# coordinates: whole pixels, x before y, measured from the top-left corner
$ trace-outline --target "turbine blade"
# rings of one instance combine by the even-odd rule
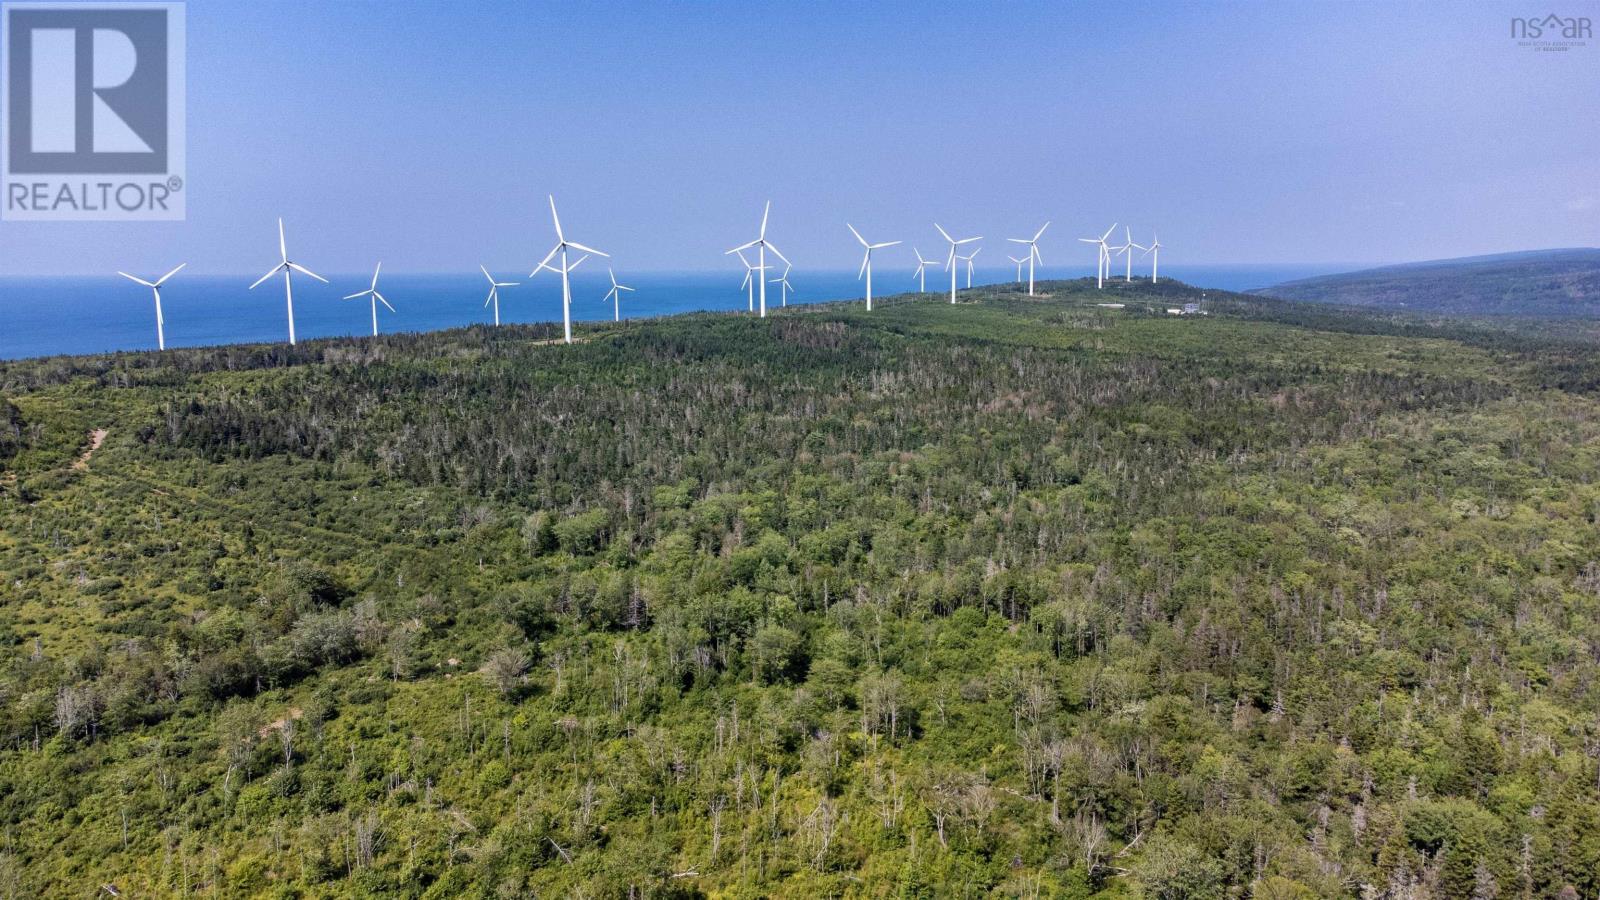
[[[549,195],[549,203],[556,232],[559,240],[564,240],[561,227],[553,198],[553,195]]]
[[[767,200],[764,211],[760,231],[760,238],[764,239],[770,214],[771,201]]]
[[[620,290],[624,291],[633,292],[636,290],[635,288],[618,284],[620,285],[615,286]]]
[[[779,259],[784,261],[788,265],[792,265],[789,261],[776,246],[770,243],[766,243],[766,248],[776,255]]]
[[[488,281],[493,285],[495,283],[493,278],[484,266],[480,264],[480,269],[483,273]]]
[[[572,242],[567,242],[568,246],[590,255],[594,255],[609,258],[609,254],[583,245]]]
[[[122,275],[121,276],[144,286],[153,288],[157,287],[159,283],[152,283],[120,271],[116,274]]]
[[[350,300],[365,296],[374,292],[368,290],[345,296],[344,295],[343,300]]]
[[[860,280],[865,272],[870,261],[870,249],[867,254],[864,255],[863,260],[859,269],[857,278]]]
[[[278,220],[280,235],[280,253],[283,261],[287,263],[287,258],[285,232],[283,219],[280,217]]]
[[[285,268],[287,264],[281,264],[276,266],[250,286],[251,291],[252,290]]]
[[[178,272],[185,268],[187,264],[186,263],[182,263],[164,275],[156,281],[155,286],[159,286],[164,283]]]
[[[372,280],[372,286],[375,290],[377,284],[382,263],[379,261],[376,266]]]
[[[574,271],[581,263],[590,258],[590,254],[586,253],[585,254],[572,263],[567,268],[568,272]]]
[[[1032,242],[1027,239],[1008,238],[1007,241],[1022,244],[1027,244]]]
[[[392,312],[397,312],[393,306],[379,293],[374,292],[375,298]]]
[[[880,249],[901,244],[903,241],[890,241],[872,245],[871,249]]]
[[[954,243],[954,241],[944,229],[938,223],[934,223],[936,228],[945,240]]]
[[[761,239],[758,239],[734,248],[726,252],[725,255],[740,253],[741,251],[752,248],[761,243]]]
[[[1039,240],[1051,223],[1048,220],[1038,231],[1033,239],[1035,242]]]
[[[871,247],[868,243],[853,226],[847,223],[847,227],[861,244],[865,247]]]
[[[329,283],[327,279],[296,263],[291,262],[286,264],[291,268],[324,283]]]
[[[530,273],[530,277],[536,276],[538,272],[546,268],[549,262],[561,248],[562,245],[558,243],[536,267],[534,271]]]

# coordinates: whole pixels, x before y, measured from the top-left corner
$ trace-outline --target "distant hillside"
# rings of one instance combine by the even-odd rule
[[[1400,265],[1293,281],[1252,292],[1287,299],[1460,315],[1579,316],[1600,317],[1600,249],[1581,248],[1510,253]]]

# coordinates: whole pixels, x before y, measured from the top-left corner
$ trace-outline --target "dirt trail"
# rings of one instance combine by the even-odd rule
[[[94,453],[101,447],[108,434],[106,429],[94,429],[89,434],[89,445],[71,466],[75,470],[85,470]]]

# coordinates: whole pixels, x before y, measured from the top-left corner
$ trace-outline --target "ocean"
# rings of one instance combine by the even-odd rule
[[[0,359],[157,348],[153,301],[149,289],[113,275],[108,277],[0,278]],[[167,347],[177,347],[287,340],[287,322],[281,278],[270,280],[251,292],[248,287],[255,277],[187,277],[182,271],[162,288]],[[429,331],[492,322],[492,310],[484,308],[488,284],[479,271],[453,275],[384,274],[378,287],[398,312],[379,308],[379,327],[384,333]],[[622,316],[633,319],[696,311],[729,311],[747,307],[739,270],[723,272],[630,273],[618,276],[636,291],[623,294]],[[295,282],[295,327],[299,339],[370,334],[371,324],[368,300],[343,301],[340,297],[368,288],[369,273],[332,276],[330,286],[297,275]],[[1355,267],[1326,265],[1220,266],[1163,266],[1161,274],[1202,287],[1242,291]],[[523,272],[495,272],[497,280],[522,282],[501,292],[502,323],[560,322],[560,279],[547,272],[531,280]],[[854,272],[795,272],[791,272],[791,305],[861,298],[863,289]],[[610,320],[613,306],[604,299],[610,283],[603,270],[581,270],[573,275],[573,316],[576,321]],[[874,272],[874,293],[887,296],[916,287],[908,268],[883,266]],[[1015,269],[976,269],[974,285],[1012,282]],[[1077,278],[1090,273],[1077,268],[1043,267],[1035,278]],[[946,274],[929,270],[929,291],[949,287]],[[777,285],[769,285],[768,306],[780,306]],[[151,280],[160,272],[137,272]]]

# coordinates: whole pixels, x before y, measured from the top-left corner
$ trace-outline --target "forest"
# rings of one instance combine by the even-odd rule
[[[1188,285],[1078,281],[973,289],[955,306],[929,294],[787,309],[768,318],[711,313],[581,327],[575,346],[551,345],[547,325],[0,363],[0,897],[757,898],[1594,898],[1600,893],[1600,341],[1591,327],[1422,317],[1207,291],[1204,317],[1164,313],[1201,293]]]

